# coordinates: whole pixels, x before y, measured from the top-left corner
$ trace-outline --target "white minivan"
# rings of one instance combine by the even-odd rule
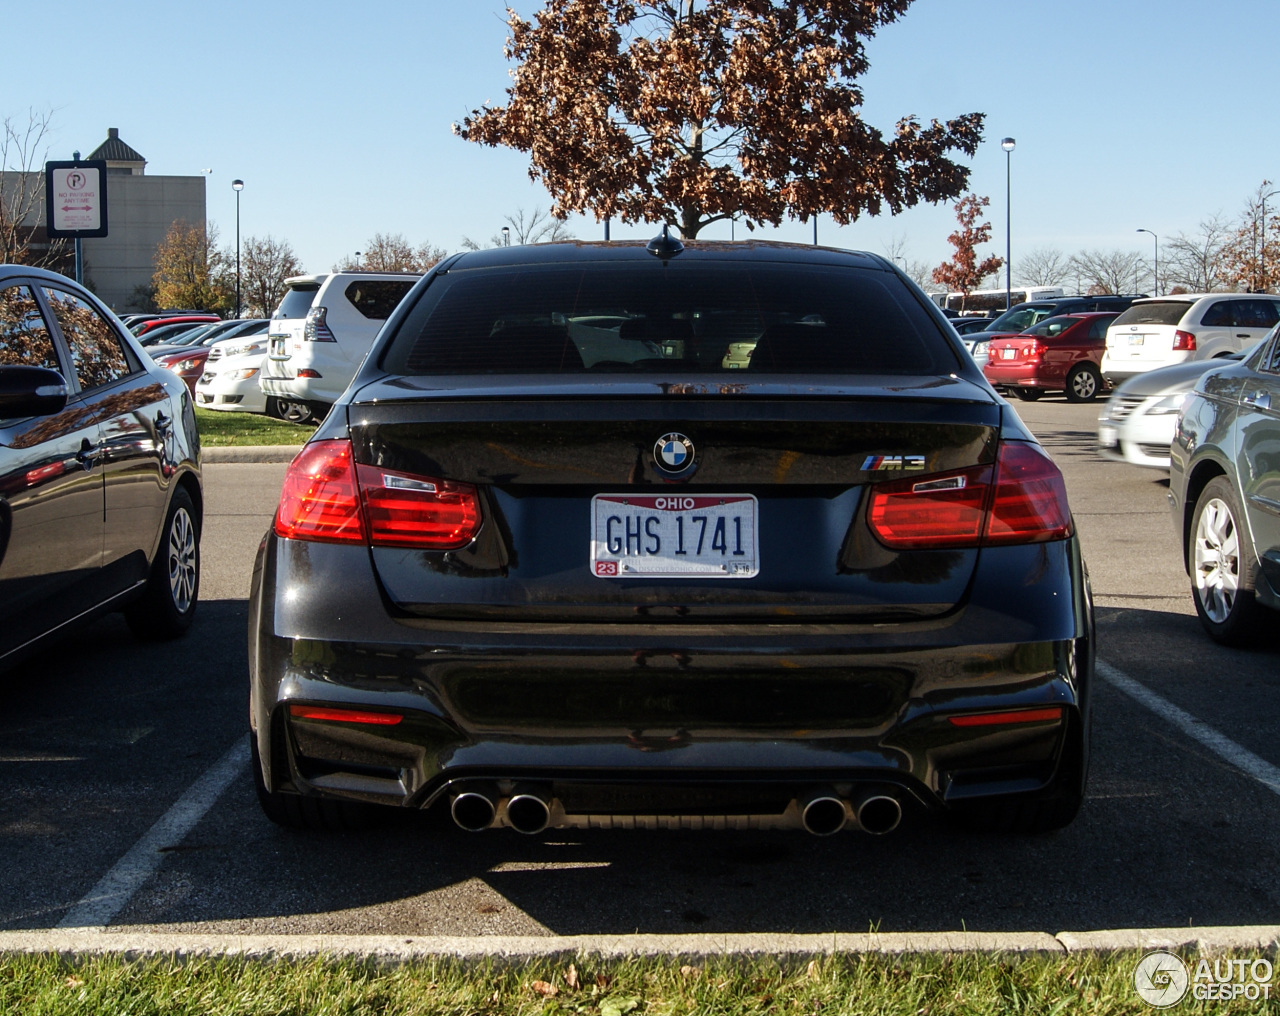
[[[1107,331],[1106,346],[1100,365],[1103,375],[1113,387],[1140,373],[1189,360],[1206,360],[1235,353],[1265,336],[1280,320],[1280,296],[1242,293],[1173,295],[1137,300],[1111,323]]]
[[[323,275],[296,276],[286,280],[287,290],[271,320],[268,335],[268,355],[259,381],[269,415],[301,422],[313,416],[321,419],[349,384],[385,320],[422,275],[418,274],[359,271],[344,271]]]

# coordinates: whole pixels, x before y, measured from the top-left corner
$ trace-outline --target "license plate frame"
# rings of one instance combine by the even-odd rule
[[[608,494],[596,494],[591,500],[591,534],[588,565],[592,575],[604,579],[629,578],[652,579],[752,579],[759,574],[759,506],[757,496],[741,493],[684,495]]]

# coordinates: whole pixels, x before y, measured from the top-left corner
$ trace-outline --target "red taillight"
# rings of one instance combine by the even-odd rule
[[[302,368],[297,371],[297,377],[307,379],[319,379],[323,376],[319,372],[311,368]]]
[[[1194,334],[1180,330],[1175,330],[1172,349],[1182,351],[1195,351],[1197,348],[1196,336]]]
[[[332,440],[309,443],[294,459],[287,472],[274,525],[275,534],[284,538],[322,542],[364,543],[366,539],[350,440]]]
[[[1057,540],[1071,535],[1072,526],[1064,482],[1061,473],[1046,453],[1035,444],[1011,441],[1002,443],[997,466],[997,479],[984,541],[988,544],[1013,544]]]
[[[473,485],[422,477],[368,465],[358,465],[357,475],[365,506],[372,544],[376,546],[426,548],[443,550],[460,548],[471,542],[479,528],[480,516],[477,490]]]
[[[963,715],[949,717],[949,723],[959,727],[973,727],[1007,725],[1026,723],[1060,721],[1064,710],[1060,706],[1050,708]]]
[[[474,537],[481,524],[478,493],[473,485],[419,476],[368,465],[354,465],[350,440],[315,441],[294,459],[286,476],[274,528],[278,536],[303,541],[365,543],[376,546],[447,550],[466,546]]]
[[[870,530],[884,545],[896,549],[929,549],[1040,542],[1065,538],[1073,532],[1062,475],[1044,452],[1036,445],[1011,441],[1002,444],[992,479],[992,467],[975,467],[953,473],[874,485],[871,492],[867,515]]]
[[[290,716],[294,718],[375,725],[397,725],[402,722],[402,714],[376,712],[360,710],[299,705],[291,705],[289,708]]]
[[[1025,358],[1034,360],[1042,357],[1048,348],[1045,344],[1037,341],[1026,346],[1022,349],[1022,353]]]

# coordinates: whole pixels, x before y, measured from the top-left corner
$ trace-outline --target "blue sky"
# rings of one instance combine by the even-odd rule
[[[149,160],[149,174],[196,174],[208,167],[208,214],[227,242],[234,237],[235,201],[230,180],[242,177],[241,234],[287,238],[308,270],[323,272],[381,230],[453,250],[465,235],[482,242],[501,227],[504,215],[550,205],[547,194],[528,180],[525,155],[466,143],[450,135],[450,124],[487,100],[501,102],[508,78],[502,4],[493,0],[365,0],[360,4],[322,0],[303,5],[241,0],[90,3],[72,0],[59,5],[7,3],[4,34],[28,41],[29,60],[0,62],[0,115],[25,120],[28,107],[55,110],[49,157],[93,150],[112,126]],[[1219,211],[1233,217],[1264,177],[1280,181],[1280,133],[1273,124],[1280,86],[1267,56],[1280,31],[1280,5],[1268,0],[1223,0],[1211,5],[1183,0],[917,0],[904,19],[872,40],[864,117],[887,133],[902,114],[946,118],[975,110],[987,114],[986,140],[972,161],[971,190],[990,197],[995,253],[1003,253],[1006,160],[999,139],[1017,138],[1011,164],[1013,257],[1040,246],[1150,251],[1151,239],[1138,226],[1168,237]],[[843,229],[822,218],[818,238],[833,245],[879,251],[899,239],[912,259],[937,264],[950,254],[951,207],[922,206],[896,217],[865,219]],[[808,243],[813,228],[796,222],[756,235]],[[569,228],[581,238],[603,235],[595,221],[571,218]],[[653,228],[615,226],[613,235],[649,237]],[[527,15],[541,5],[521,0],[513,5]],[[703,235],[729,237],[727,224]]]

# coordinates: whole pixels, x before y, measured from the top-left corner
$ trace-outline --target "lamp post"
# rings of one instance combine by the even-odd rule
[[[1261,242],[1259,254],[1259,274],[1261,278],[1262,291],[1267,292],[1269,288],[1265,267],[1265,248],[1267,223],[1266,218],[1266,202],[1268,198],[1280,192],[1280,190],[1273,190],[1261,196]],[[1262,186],[1268,186],[1272,181],[1264,180]]]
[[[1016,146],[1016,140],[1011,137],[1005,137],[1000,144],[1006,155],[1006,311],[1011,309],[1011,154]]]
[[[1140,233],[1147,233],[1153,236],[1154,244],[1154,254],[1153,283],[1154,289],[1153,296],[1159,296],[1158,267],[1158,235],[1152,231],[1144,228],[1138,228],[1136,231]],[[1137,287],[1135,285],[1135,292]]]
[[[240,193],[244,187],[244,182],[240,179],[234,179],[231,184],[236,194],[236,309],[235,318],[239,318],[241,314],[241,252],[240,229]]]
[[[362,252],[358,251],[355,254],[355,268],[358,270],[360,267],[360,259],[362,255]]]
[[[503,247],[510,247],[510,228],[507,226],[503,226],[501,230],[503,241]]]

